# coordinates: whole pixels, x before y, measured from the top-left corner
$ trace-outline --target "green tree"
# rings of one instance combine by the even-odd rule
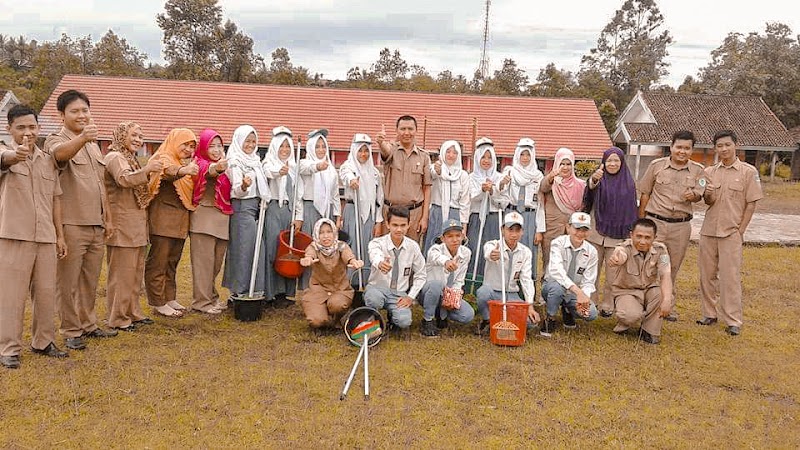
[[[157,22],[163,33],[164,54],[168,64],[169,77],[179,79],[210,80],[218,79],[218,69],[213,55],[218,43],[219,30],[222,25],[222,9],[217,0],[167,0],[164,7],[165,12],[156,16]]]
[[[543,97],[571,97],[576,96],[576,92],[578,88],[577,80],[572,72],[566,70],[558,69],[554,63],[549,63],[545,68],[541,69],[535,83],[530,86],[528,91],[529,95]]]
[[[503,65],[501,69],[494,72],[494,76],[484,81],[482,88],[480,93],[498,95],[521,95],[526,88],[528,83],[528,77],[523,70],[519,68],[513,59],[508,58],[503,60]]]
[[[719,47],[711,52],[711,62],[699,72],[699,86],[685,83],[681,87],[682,91],[693,90],[712,94],[731,95],[749,95],[760,96],[782,122],[789,128],[800,124],[800,44],[797,37],[792,35],[790,27],[781,23],[767,23],[764,34],[753,32],[745,36],[740,33],[730,33]]]
[[[272,52],[271,56],[272,58],[267,78],[268,82],[273,84],[290,85],[299,85],[303,86],[312,84],[313,80],[308,69],[301,66],[295,66],[291,63],[291,59],[287,49],[281,47]]]
[[[256,72],[264,67],[263,57],[254,53],[253,48],[254,44],[253,39],[246,35],[238,29],[237,25],[228,19],[225,24],[217,29],[216,37],[217,45],[214,52],[219,70],[219,80],[229,82],[245,82],[252,81]]]
[[[613,101],[618,108],[624,107],[638,90],[647,90],[667,73],[668,63],[664,60],[668,54],[667,48],[672,42],[672,38],[668,30],[664,29],[664,18],[654,0],[626,0],[610,22],[604,27],[597,41],[597,46],[581,59],[583,68],[597,70],[609,85],[616,87]]]
[[[0,64],[5,65],[13,71],[19,71],[28,70],[32,68],[34,58],[38,42],[34,40],[28,41],[23,35],[16,38],[0,34]]]
[[[409,70],[408,63],[402,57],[398,49],[396,49],[393,54],[387,47],[380,51],[378,60],[371,66],[371,71],[377,80],[389,86],[396,84],[401,80],[405,78]]]
[[[450,70],[446,70],[441,72],[437,75],[436,82],[438,86],[436,91],[441,92],[464,93],[469,92],[469,81],[462,75],[454,76]]]
[[[113,76],[122,76],[141,77],[145,75],[145,62],[147,59],[147,55],[128,43],[126,39],[119,36],[111,30],[108,30],[106,34],[96,43],[91,53],[91,65],[93,74]]]

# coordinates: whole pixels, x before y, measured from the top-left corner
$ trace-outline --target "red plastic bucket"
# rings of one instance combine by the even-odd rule
[[[286,278],[295,279],[301,276],[304,268],[300,264],[300,260],[305,254],[305,250],[313,241],[311,236],[302,232],[296,232],[294,238],[293,247],[289,247],[290,230],[283,230],[279,235],[279,243],[274,263],[274,267],[277,273]]]
[[[488,302],[490,317],[490,340],[494,345],[509,346],[520,346],[524,344],[526,336],[527,324],[527,320],[529,305],[523,302],[506,302],[506,320],[514,325],[517,329],[501,329],[496,327],[503,319],[503,305],[501,300],[490,300]]]

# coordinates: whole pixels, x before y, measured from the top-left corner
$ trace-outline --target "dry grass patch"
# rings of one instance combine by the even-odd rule
[[[260,323],[236,322],[229,313],[217,318],[193,313],[178,321],[159,317],[150,328],[103,341],[91,340],[90,348],[59,362],[24,352],[22,370],[0,372],[0,448],[62,447],[211,448],[318,447],[468,448],[583,447],[588,446],[670,448],[703,447],[800,448],[800,438],[792,431],[800,428],[800,382],[796,376],[800,342],[799,276],[800,249],[745,248],[745,324],[742,337],[730,338],[721,327],[698,327],[693,321],[699,316],[696,247],[691,248],[678,282],[680,322],[666,325],[662,344],[656,346],[640,343],[632,336],[615,336],[611,319],[602,319],[571,332],[558,331],[551,340],[532,335],[522,348],[501,348],[472,335],[472,328],[461,327],[435,341],[418,336],[419,308],[415,309],[414,332],[409,342],[389,337],[370,352],[372,400],[364,402],[360,371],[346,401],[337,398],[357,351],[340,333],[318,337],[309,332],[298,308],[268,312]],[[187,257],[180,271],[180,302],[188,304],[191,290]]]

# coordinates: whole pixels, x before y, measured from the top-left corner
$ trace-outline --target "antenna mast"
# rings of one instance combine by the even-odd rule
[[[487,50],[489,35],[489,15],[491,0],[486,0],[485,11],[485,16],[483,36],[483,43],[482,47],[481,58],[477,72],[482,80],[485,80],[489,74],[489,66]]]

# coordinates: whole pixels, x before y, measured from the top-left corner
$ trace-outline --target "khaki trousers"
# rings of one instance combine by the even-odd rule
[[[68,338],[81,336],[98,328],[95,307],[96,293],[105,249],[104,230],[102,226],[89,226],[63,225],[64,237],[67,244],[67,256],[57,262],[56,301],[61,321],[60,332]]]
[[[741,327],[743,320],[741,267],[742,265],[742,237],[737,231],[729,236],[721,238],[700,235],[699,265],[701,296],[701,310],[704,317],[717,318],[718,312],[721,320],[729,326]]]
[[[192,267],[193,289],[193,296],[192,309],[207,312],[219,299],[219,295],[215,285],[215,281],[222,267],[228,244],[227,240],[220,239],[210,235],[201,233],[190,233],[191,240],[190,255]]]
[[[182,255],[185,239],[170,238],[150,234],[151,246],[145,262],[145,271],[144,276],[147,296],[149,305],[155,307],[162,306],[175,299],[177,291],[176,278],[177,267]]]
[[[25,302],[29,292],[32,300],[32,348],[43,349],[55,340],[54,316],[55,312],[55,278],[57,262],[55,244],[46,244],[24,241],[0,239],[0,327],[0,356],[20,355],[22,347],[23,326]]]
[[[302,304],[302,308],[306,318],[311,328],[318,328],[326,326],[336,326],[339,319],[347,310],[351,306],[353,294],[352,291],[347,292],[341,291],[330,292],[318,285],[314,285],[303,291]]]
[[[665,244],[670,258],[672,282],[673,288],[673,298],[668,300],[672,302],[671,310],[674,311],[676,304],[677,293],[676,289],[677,275],[684,259],[691,237],[691,222],[673,223],[665,222],[650,216],[647,216],[657,224],[657,233],[656,240]]]
[[[145,318],[139,300],[142,289],[142,282],[144,274],[144,264],[146,252],[146,246],[136,247],[127,247],[107,246],[108,279],[107,284],[107,294],[108,326],[113,327],[127,327],[133,322]]]
[[[656,286],[642,291],[635,291],[618,295],[614,298],[615,306],[615,317],[617,318],[619,325],[629,328],[635,327],[641,321],[641,328],[645,331],[654,336],[660,336],[663,320],[659,314],[662,301],[660,287]]]
[[[599,305],[599,309],[603,311],[614,311],[614,299],[611,290],[611,284],[612,278],[609,274],[609,259],[614,251],[615,247],[606,247],[592,243],[598,254],[598,270],[595,285],[596,289],[591,298],[594,303]],[[605,273],[605,281],[602,292],[602,301],[598,301],[600,289],[600,273],[602,268]]]

